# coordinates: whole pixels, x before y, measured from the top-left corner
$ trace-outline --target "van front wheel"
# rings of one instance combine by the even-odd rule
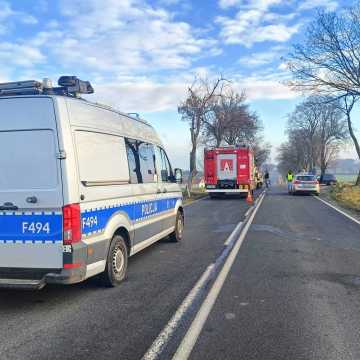
[[[125,241],[121,235],[115,235],[112,240],[110,244],[105,270],[100,276],[102,282],[105,286],[110,287],[115,287],[119,285],[124,279],[126,275],[128,259],[128,254],[127,247]]]
[[[182,212],[180,211],[177,212],[177,213],[174,232],[169,235],[169,240],[172,242],[179,242],[182,240],[184,227],[184,217]]]

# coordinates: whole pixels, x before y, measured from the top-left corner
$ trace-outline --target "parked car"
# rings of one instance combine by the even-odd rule
[[[337,181],[336,176],[333,174],[325,174],[321,177],[320,175],[319,180],[320,184],[329,186],[330,185],[336,185]]]
[[[319,195],[320,193],[320,185],[315,175],[307,174],[296,174],[292,184],[291,194],[295,195],[300,193],[305,194],[303,193]]]

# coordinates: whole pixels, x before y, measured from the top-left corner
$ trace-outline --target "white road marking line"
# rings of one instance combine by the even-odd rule
[[[243,222],[239,222],[233,231],[227,239],[224,244],[226,246],[228,246],[232,241],[234,237],[237,233],[243,224]]]
[[[324,203],[330,207],[334,209],[345,216],[350,219],[356,223],[360,225],[360,221],[351,216],[345,212],[336,207],[330,203],[318,197],[314,197],[316,196],[313,197],[320,201]]]
[[[176,329],[179,323],[186,312],[192,304],[194,300],[202,289],[209,279],[214,267],[214,264],[210,264],[190,292],[186,297],[182,303],[168,323],[161,333],[160,333],[142,359],[145,360],[152,360],[157,358],[164,347]]]
[[[153,360],[157,359],[160,354],[167,344],[173,334],[176,330],[182,318],[190,307],[198,295],[203,289],[207,284],[213,274],[212,273],[215,269],[215,265],[224,254],[225,249],[215,263],[211,264],[204,272],[201,277],[189,293],[184,300],[173,316],[161,332],[154,341],[141,360]],[[239,222],[227,239],[224,244],[226,247],[233,241],[235,236],[243,224],[243,222]],[[202,198],[195,202],[205,199]],[[191,205],[191,203],[186,205]],[[253,207],[249,209],[250,211]]]
[[[198,281],[183,301],[182,303],[165,327],[157,337],[143,357],[142,360],[154,360],[158,358],[162,351],[166,346],[174,332],[175,332],[183,317],[191,306],[201,291],[203,290],[210,280],[215,270],[215,266],[219,263],[220,259],[225,256],[225,252],[230,251],[227,246],[234,241],[235,236],[241,228],[244,223],[240,221],[224,243],[226,245],[225,249],[213,264],[209,265]],[[206,198],[207,197],[196,200],[195,203]],[[254,208],[252,205],[248,212]],[[185,206],[193,204],[194,203],[186,204]],[[266,195],[263,192],[261,196]]]
[[[172,360],[187,360],[204,326],[209,314],[212,309],[219,294],[223,286],[229,272],[235,260],[241,246],[259,208],[264,198],[265,194],[263,194],[256,207],[252,213],[249,219],[224,264],[210,291],[202,304],[196,316],[176,352]]]

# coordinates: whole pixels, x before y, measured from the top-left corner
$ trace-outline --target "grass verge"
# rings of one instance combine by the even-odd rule
[[[183,191],[183,194],[184,204],[189,204],[196,200],[200,199],[207,196],[208,194],[204,191],[195,191],[191,192],[191,196],[189,198],[186,191]]]
[[[360,186],[351,185],[349,184],[339,183],[331,189],[330,193],[330,197],[341,205],[347,208],[355,211],[360,213]]]

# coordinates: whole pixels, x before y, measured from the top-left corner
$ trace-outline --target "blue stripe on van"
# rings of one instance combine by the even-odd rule
[[[18,242],[27,243],[31,243],[62,242],[62,213],[40,213],[8,212],[0,212],[0,243],[14,243]],[[104,230],[109,219],[117,212],[121,211],[126,213],[132,222],[142,221],[164,212],[175,208],[178,197],[170,198],[152,201],[146,201],[134,203],[115,205],[99,209],[89,209],[81,213],[82,232],[85,236],[95,232],[100,232]]]
[[[25,242],[30,243],[61,242],[62,240],[62,215],[53,213],[51,214],[39,213],[41,214],[32,213],[0,212],[0,243],[6,243]]]
[[[109,219],[116,213],[121,211],[126,213],[130,219],[134,222],[145,220],[161,213],[175,208],[178,197],[173,198],[169,198],[157,200],[152,200],[134,203],[120,205],[116,205],[100,209],[93,209],[87,210],[81,214],[82,219],[82,234],[87,235],[93,233],[100,232],[104,230]]]

